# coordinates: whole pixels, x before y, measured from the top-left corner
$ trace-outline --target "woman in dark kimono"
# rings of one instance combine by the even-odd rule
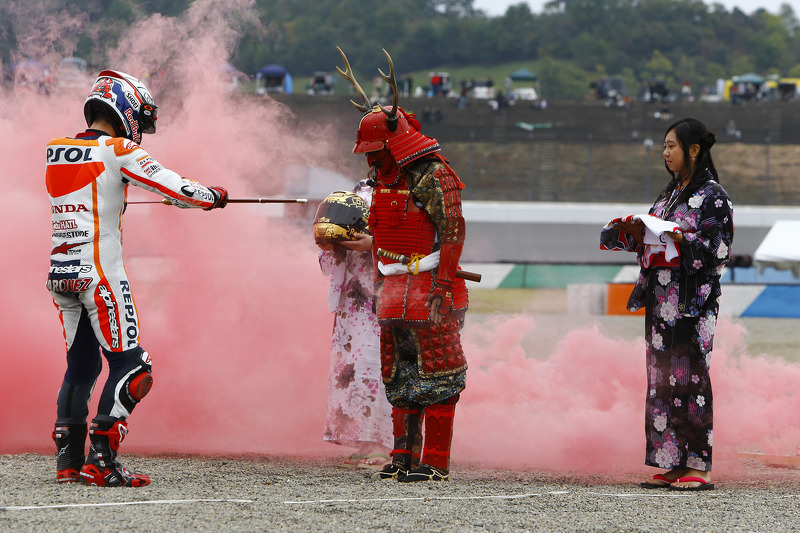
[[[601,239],[603,248],[636,251],[641,265],[646,254],[650,268],[642,268],[627,307],[632,311],[645,307],[645,333],[648,386],[645,417],[647,446],[645,464],[667,470],[641,485],[646,488],[668,488],[674,490],[705,490],[714,488],[711,479],[713,432],[713,403],[709,369],[714,332],[718,314],[721,270],[729,258],[734,232],[732,205],[725,190],[720,185],[710,151],[716,137],[697,119],[688,118],[677,121],[668,128],[664,141],[665,165],[672,179],[651,208],[649,214],[674,223],[680,230],[663,234],[678,243],[679,257],[670,261],[653,261],[644,242],[644,224],[639,220],[617,222],[603,229]]]

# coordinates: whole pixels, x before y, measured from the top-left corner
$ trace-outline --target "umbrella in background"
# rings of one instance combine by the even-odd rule
[[[521,68],[509,74],[513,81],[536,81],[538,78],[536,74],[525,68]]]
[[[731,77],[731,81],[736,84],[743,83],[749,83],[757,85],[764,83],[766,80],[766,78],[754,73],[749,73],[738,76]]]

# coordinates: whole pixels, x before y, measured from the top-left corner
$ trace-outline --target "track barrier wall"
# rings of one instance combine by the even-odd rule
[[[466,270],[482,273],[483,278],[480,283],[468,283],[469,290],[540,288],[561,288],[567,290],[567,313],[582,315],[643,315],[643,309],[631,314],[627,309],[627,301],[639,272],[639,268],[633,265],[521,264],[466,263],[461,266]],[[756,267],[735,267],[723,271],[720,313],[727,316],[789,318],[800,318],[800,279],[794,278],[791,272],[766,269],[761,273]]]

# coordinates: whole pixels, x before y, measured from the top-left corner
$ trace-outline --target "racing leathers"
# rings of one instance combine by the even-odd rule
[[[60,481],[75,481],[83,462],[89,399],[101,369],[101,351],[109,363],[109,376],[101,394],[96,421],[100,420],[98,434],[113,426],[119,443],[124,435],[124,421],[152,385],[150,356],[139,345],[139,319],[122,257],[122,216],[125,209],[128,185],[133,184],[163,196],[176,206],[183,208],[195,207],[207,209],[225,206],[221,202],[227,195],[224,189],[206,187],[163,167],[134,141],[90,129],[74,138],[55,138],[47,146],[46,186],[50,197],[52,217],[52,249],[47,285],[61,318],[67,353],[67,368],[58,397],[56,430],[53,435],[59,449],[58,468]],[[114,479],[111,483],[130,485],[130,479]],[[120,467],[118,477],[124,478],[124,467]]]

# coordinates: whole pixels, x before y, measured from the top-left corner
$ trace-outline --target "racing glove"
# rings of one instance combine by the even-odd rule
[[[214,203],[209,207],[203,209],[208,211],[209,210],[217,208],[223,208],[227,205],[228,197],[228,193],[226,189],[222,187],[216,186],[211,186],[207,188],[212,192],[215,198]]]

